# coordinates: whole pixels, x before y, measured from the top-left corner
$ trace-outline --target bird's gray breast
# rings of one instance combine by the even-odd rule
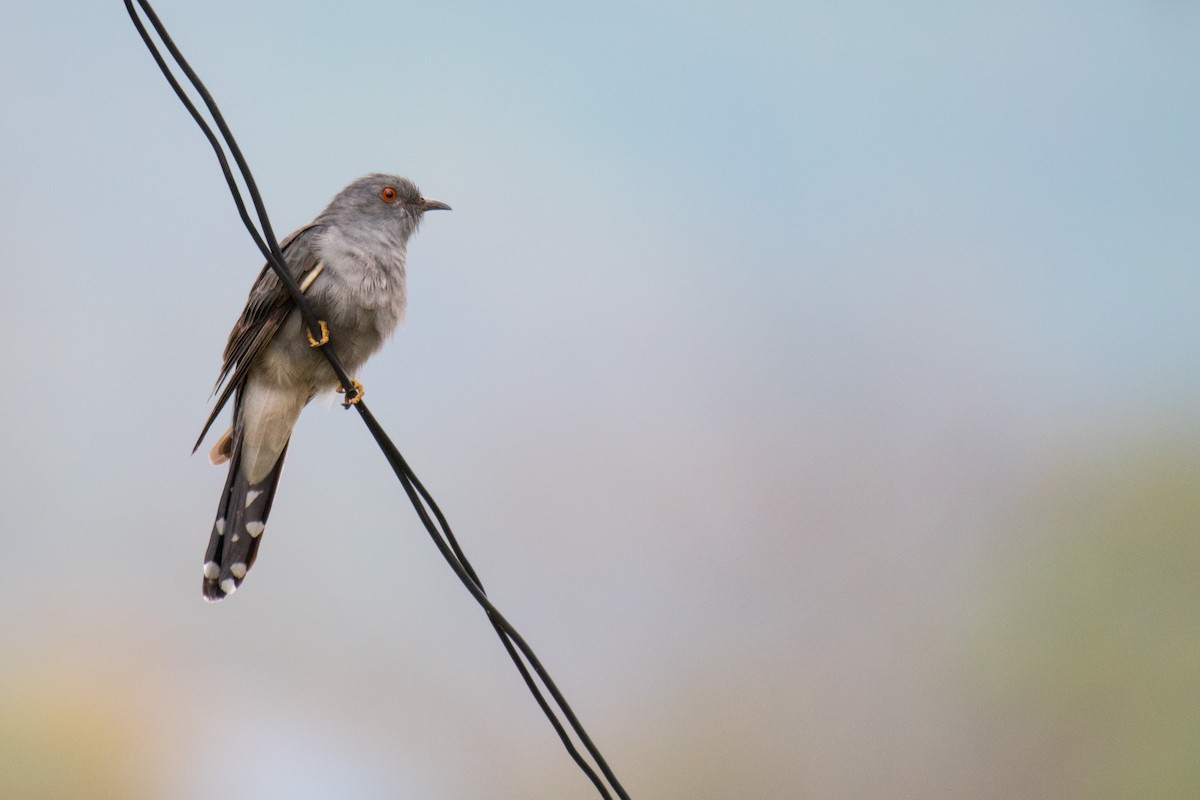
[[[406,305],[406,264],[404,244],[382,232],[367,231],[350,238],[335,228],[324,233],[318,242],[317,253],[323,269],[306,293],[329,322],[337,351],[349,370],[355,370],[390,336],[403,316]]]

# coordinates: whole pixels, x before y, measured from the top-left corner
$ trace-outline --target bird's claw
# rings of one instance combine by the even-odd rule
[[[310,329],[306,329],[307,338],[310,346],[314,348],[321,347],[329,341],[329,332],[327,323],[323,320],[317,320],[321,331],[321,336],[319,340],[314,337]]]
[[[341,386],[338,387],[337,392],[347,394],[342,404],[344,408],[348,409],[351,405],[359,403],[364,395],[365,391],[361,383],[357,380],[351,379],[352,386],[350,392],[346,392],[345,388]]]

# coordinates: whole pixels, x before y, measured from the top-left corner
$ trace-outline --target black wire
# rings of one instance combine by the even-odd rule
[[[136,13],[130,0],[125,0],[126,8],[143,41],[176,94],[203,132],[217,156],[221,168],[242,220],[250,235],[297,305],[307,328],[311,331],[319,331],[318,321],[305,299],[303,293],[287,268],[282,252],[273,233],[266,210],[248,166],[213,98],[173,41],[149,3],[139,0],[140,5],[171,55],[204,102],[236,162],[250,194],[262,227],[261,236],[250,217],[220,142],[173,75]],[[332,348],[324,346],[323,351],[342,386],[349,387],[352,383]]]
[[[516,652],[520,652],[529,663],[609,782],[622,800],[630,799],[575,715],[569,704],[529,645],[491,602],[458,544],[442,513],[401,454],[368,410],[360,409],[365,421],[409,496],[411,502],[442,555],[453,568],[464,585],[484,610],[531,692],[573,759],[607,800],[610,796],[600,779],[578,752]],[[444,537],[435,535],[433,523],[418,496],[426,502],[441,524]]]
[[[556,732],[571,757],[592,782],[605,800],[612,800],[606,787],[577,749],[554,712],[545,699],[517,651],[528,660],[572,725],[573,729],[607,777],[611,774],[603,758],[596,749],[545,669],[525,641],[489,600],[481,584],[474,576],[474,571],[460,549],[440,510],[400,453],[369,410],[362,410],[362,416],[401,483],[418,515],[441,553],[464,585],[484,610],[531,693]],[[435,528],[422,499],[426,502],[442,524],[443,537],[435,534]],[[614,777],[609,777],[610,782],[623,800],[630,800]]]
[[[489,620],[532,695],[564,744],[570,755],[583,772],[590,778],[604,797],[608,797],[607,791],[591,768],[578,752],[539,689],[535,681],[505,630],[488,603],[485,607]],[[394,470],[399,466],[401,471],[397,473],[413,504],[417,502],[413,495],[412,489],[416,490],[425,506],[433,513],[455,557],[480,591],[486,593],[482,583],[459,546],[448,522],[433,498],[397,450],[395,454],[396,462],[392,463],[391,455],[385,452]]]
[[[603,782],[577,749],[526,666],[527,661],[619,798],[630,799],[553,680],[527,643],[488,598],[482,584],[459,545],[443,513],[364,402],[354,404],[395,473],[429,535],[449,565],[484,611],[534,698],[550,722],[569,754],[606,800],[612,799]],[[262,200],[248,166],[213,98],[175,45],[147,0],[137,0],[151,25],[208,109],[237,165],[262,227],[261,235],[251,219],[221,143],[174,76],[136,12],[132,0],[124,0],[128,14],[167,81],[205,135],[217,157],[240,216],[255,243],[291,295],[307,327],[313,332],[320,327],[302,291],[288,270]],[[337,358],[332,340],[320,349],[343,386],[353,385]]]

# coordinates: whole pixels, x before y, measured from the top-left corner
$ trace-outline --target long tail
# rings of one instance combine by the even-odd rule
[[[235,438],[226,483],[222,493],[204,561],[202,592],[208,602],[216,602],[235,592],[254,562],[280,477],[287,450],[286,443],[274,465],[263,479],[252,485],[244,475],[242,468],[242,448]]]

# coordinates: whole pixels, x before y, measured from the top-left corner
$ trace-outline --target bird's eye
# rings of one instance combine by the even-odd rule
[[[395,188],[390,186],[388,186],[381,189],[380,196],[384,202],[391,203],[397,199],[397,192]]]

